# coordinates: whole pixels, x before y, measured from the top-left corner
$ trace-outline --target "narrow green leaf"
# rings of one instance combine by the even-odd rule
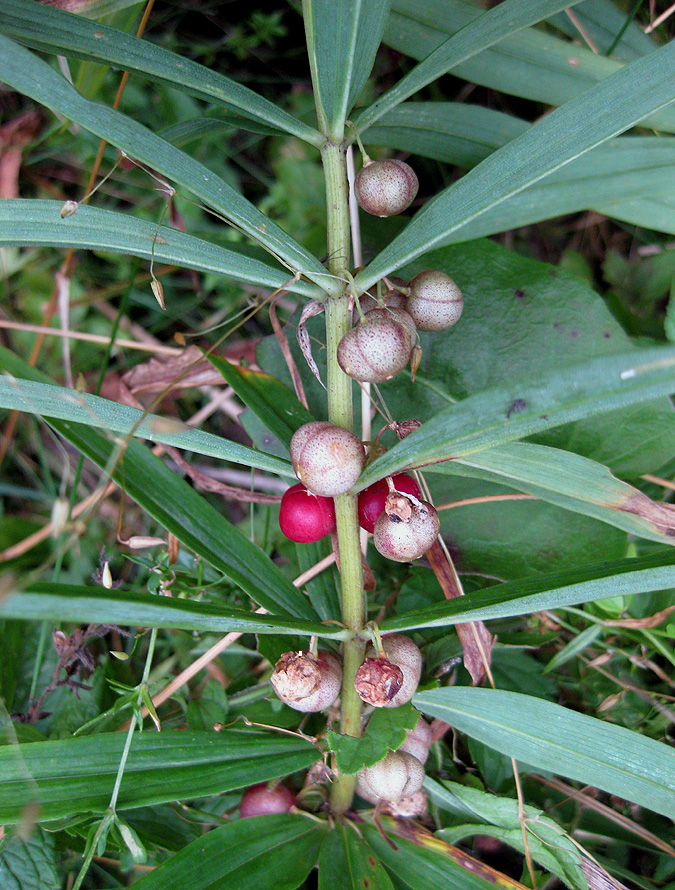
[[[121,810],[221,793],[278,777],[309,767],[319,756],[317,749],[308,740],[295,736],[272,736],[263,733],[228,729],[220,732],[163,731],[159,734],[149,730],[134,735],[120,788],[118,806]],[[26,806],[37,805],[41,822],[89,812],[102,814],[107,810],[126,741],[125,733],[104,733],[92,736],[0,747],[0,818],[5,825],[19,822]]]
[[[521,136],[506,145],[440,194],[416,215],[403,232],[355,278],[359,290],[366,290],[384,276],[445,241],[458,229],[481,216],[516,194],[579,157],[592,148],[629,128],[653,112],[665,107],[675,100],[675,44],[671,43],[632,63],[542,119]],[[522,164],[522,157],[527,157],[528,163]]]
[[[0,10],[0,31],[18,42],[40,51],[106,63],[121,69],[148,75],[153,81],[181,89],[194,96],[235,111],[244,121],[271,127],[317,145],[321,142],[320,134],[313,128],[289,115],[280,107],[233,80],[187,58],[108,26],[62,10],[27,0],[4,0]]]
[[[8,85],[82,126],[197,196],[295,272],[301,271],[324,287],[328,286],[326,270],[315,258],[234,189],[207,168],[133,120],[117,111],[85,99],[62,77],[32,53],[0,34],[0,78]]]
[[[510,35],[542,20],[579,1],[551,0],[505,0],[500,5],[484,12],[467,24],[434,50],[406,76],[357,117],[355,127],[363,135],[368,128],[390,110],[461,63],[483,52],[493,45],[502,41]]]
[[[370,846],[363,838],[354,824],[345,821],[337,823],[322,845],[319,860],[319,890],[361,890],[393,890],[393,886],[385,869]]]
[[[593,517],[640,537],[671,544],[675,535],[675,511],[670,505],[654,502],[638,489],[616,478],[607,468],[589,459],[561,449],[521,442],[517,442],[488,449],[471,456],[431,466],[426,470],[451,475],[465,475],[504,484],[567,509]]]
[[[88,427],[67,420],[51,419],[51,425],[95,464],[109,473],[137,503],[183,543],[237,584],[258,603],[273,613],[281,612],[303,618],[316,616],[311,605],[261,549],[251,542],[200,495],[148,449],[132,439],[124,443],[123,447]],[[4,351],[1,357],[14,373],[39,382],[45,381],[45,375],[14,357]]]
[[[315,86],[317,109],[324,118],[327,131],[333,140],[339,142],[343,139],[345,119],[369,76],[381,38],[391,0],[342,0],[338,4],[325,0],[313,0],[303,5],[308,48]]]
[[[675,551],[671,549],[643,558],[604,563],[585,569],[568,570],[504,583],[449,601],[443,601],[423,609],[411,610],[398,617],[385,619],[380,628],[387,632],[402,632],[424,627],[440,627],[475,620],[486,620],[530,613],[543,610],[562,608],[609,597],[645,593],[657,590],[670,590],[675,584]]]
[[[615,6],[611,0],[588,0],[575,11],[575,21],[565,14],[557,15],[548,22],[572,39],[578,39],[582,32],[591,40],[599,53],[606,55],[612,46],[616,46],[610,57],[617,59],[630,61],[653,50],[655,46],[654,36],[645,33],[634,18],[636,8],[629,13]],[[622,35],[618,43],[616,43],[618,36]]]
[[[573,421],[675,392],[675,348],[669,346],[600,357],[533,375],[530,379],[487,388],[440,412],[368,466],[354,488],[361,490],[381,478],[404,469],[456,458],[463,458],[496,445],[501,445]]]
[[[46,246],[96,249],[136,256],[159,263],[167,263],[204,272],[209,272],[268,288],[279,288],[288,281],[288,273],[265,264],[253,258],[168,227],[146,222],[127,214],[80,205],[74,214],[62,219],[59,213],[63,206],[62,202],[27,199],[3,199],[0,203],[0,246]],[[307,282],[299,281],[288,285],[287,290],[309,296],[316,295],[316,287]]]
[[[189,426],[172,418],[149,414],[141,410],[88,393],[82,393],[60,386],[27,380],[13,379],[5,375],[0,378],[0,408],[24,411],[51,419],[67,420],[98,429],[162,443],[227,461],[294,478],[290,463],[204,431]],[[11,360],[7,350],[0,352],[0,366],[10,371]]]
[[[209,354],[209,360],[247,406],[284,445],[288,446],[292,436],[299,426],[314,420],[313,416],[305,409],[290,390],[275,378],[263,372],[236,367],[220,357]]]
[[[300,815],[284,814],[243,819],[218,828],[193,842],[151,873],[137,881],[134,886],[142,890],[164,890],[175,887],[184,887],[190,890],[220,890],[225,887],[240,890],[294,890],[302,884],[318,859],[320,846],[328,826]]]
[[[340,638],[340,629],[323,625],[317,621],[259,615],[240,609],[214,603],[156,596],[138,591],[108,590],[104,588],[45,582],[23,589],[10,591],[0,603],[0,617],[27,620],[41,620],[80,623],[86,622],[138,627],[162,627],[222,634],[232,631],[262,634],[291,634],[316,635],[328,638]]]
[[[546,773],[556,773],[599,788],[667,816],[675,812],[675,750],[638,733],[562,707],[549,701],[502,690],[454,687],[432,690],[414,695],[413,701],[423,712],[446,721],[456,729],[501,752]]]
[[[465,818],[469,818],[481,824],[460,825],[450,829],[437,832],[436,836],[454,844],[459,840],[483,832],[496,837],[523,853],[524,844],[519,802],[515,799],[502,797],[449,781],[437,782],[427,777],[425,787],[433,804]],[[582,858],[578,848],[555,822],[533,806],[523,806],[523,812],[526,822],[529,852],[534,860],[576,890],[587,890],[587,884],[581,869]]]
[[[413,729],[419,718],[419,713],[409,703],[397,708],[383,708],[375,709],[361,738],[341,735],[331,730],[326,734],[330,749],[336,756],[336,762],[339,772],[347,774],[354,774],[364,767],[369,767],[382,760],[389,750],[397,750],[405,740],[406,730]]]

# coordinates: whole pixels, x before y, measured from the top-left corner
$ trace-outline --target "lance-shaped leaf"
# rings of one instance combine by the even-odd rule
[[[337,823],[322,845],[319,861],[319,890],[334,890],[339,887],[343,890],[394,890],[393,885],[385,869],[370,846],[363,838],[360,831],[355,830],[355,826],[345,821]]]
[[[570,606],[615,596],[630,595],[670,589],[673,585],[675,560],[675,551],[671,549],[643,558],[604,563],[590,568],[567,570],[499,584],[464,597],[442,602],[420,609],[410,610],[401,616],[385,619],[380,628],[385,632],[404,632],[417,628],[446,626],[473,620],[487,620]]]
[[[345,119],[369,76],[382,35],[391,0],[342,0],[338,4],[325,0],[312,0],[303,4],[308,51],[315,90],[315,99],[319,120],[328,135],[337,143],[343,139]]]
[[[302,885],[318,859],[320,846],[327,830],[327,824],[299,815],[284,814],[248,818],[220,827],[193,842],[135,884],[141,890],[166,890],[170,887],[185,887],[191,890],[215,890],[228,887],[238,890],[293,890]]]
[[[0,8],[0,32],[36,50],[99,62],[106,62],[117,68],[147,75],[152,80],[184,91],[196,97],[222,106],[234,112],[233,123],[245,126],[252,123],[258,128],[288,133],[317,145],[322,141],[320,135],[315,129],[291,116],[280,107],[233,80],[183,56],[105,25],[59,9],[25,0],[5,0]]]
[[[483,390],[440,412],[368,466],[354,488],[361,490],[379,479],[403,469],[467,456],[491,447],[516,440],[569,422],[675,392],[675,347],[668,346],[596,358],[537,374],[526,381],[515,381]]]
[[[108,590],[104,588],[46,582],[8,592],[0,603],[0,618],[31,620],[65,621],[80,624],[85,622],[137,627],[160,627],[223,634],[233,631],[245,633],[290,635],[294,634],[313,635],[330,638],[339,638],[344,632],[316,621],[262,615],[214,603],[161,597],[138,591]]]
[[[502,690],[455,687],[432,690],[416,694],[413,703],[425,713],[445,721],[458,730],[508,756],[548,773],[552,771],[598,788],[665,815],[675,812],[675,750],[668,745],[643,736],[638,733],[565,708],[549,701]]]
[[[112,476],[137,503],[183,543],[237,584],[258,603],[273,613],[284,613],[303,618],[317,618],[311,605],[261,549],[230,523],[207,501],[148,449],[133,439],[122,443],[115,442],[93,429],[71,421],[51,418],[51,425],[86,456]],[[43,374],[5,351],[1,356],[5,367],[31,380],[42,382],[47,379]]]
[[[62,202],[27,199],[5,199],[0,202],[0,245],[69,247],[101,250],[137,256],[145,259],[217,274],[240,281],[275,289],[287,284],[287,290],[309,296],[316,294],[316,287],[307,282],[299,281],[288,284],[289,275],[287,271],[280,270],[248,256],[165,226],[161,226],[137,219],[129,214],[80,205],[73,214],[63,219],[60,215]]]
[[[675,100],[675,44],[671,43],[632,63],[542,119],[521,136],[506,145],[441,193],[415,216],[403,232],[356,277],[357,288],[364,291],[386,275],[447,240],[458,230],[544,177],[563,167],[592,148],[629,128],[656,110],[664,108]]]
[[[574,4],[563,0],[506,0],[491,10],[487,10],[471,21],[435,49],[417,66],[356,118],[355,127],[363,135],[370,126],[390,110],[461,63],[481,53],[514,33],[538,22]]]
[[[278,777],[309,766],[318,759],[319,753],[312,743],[301,737],[273,736],[262,733],[229,729],[218,732],[163,731],[158,734],[150,731],[134,734],[120,787],[118,806],[121,810],[221,793]],[[26,806],[37,805],[41,822],[89,812],[104,813],[108,807],[126,741],[125,733],[104,733],[92,736],[53,740],[22,745],[8,744],[0,746],[0,818],[5,825],[19,822]]]
[[[197,196],[295,272],[301,271],[323,286],[329,287],[328,275],[319,261],[235,190],[206,167],[124,114],[83,98],[66,80],[35,55],[0,34],[0,78],[8,85],[82,126]]]

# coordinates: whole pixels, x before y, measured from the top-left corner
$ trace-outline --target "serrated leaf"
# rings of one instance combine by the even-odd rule
[[[126,763],[118,801],[119,810],[216,794],[273,779],[310,766],[319,756],[317,749],[307,740],[299,737],[267,735],[263,733],[228,729],[218,733],[163,730],[160,734],[150,731],[134,734]],[[7,825],[21,821],[25,807],[38,804],[40,820],[48,821],[89,812],[104,813],[108,807],[126,740],[125,733],[103,733],[99,735],[0,747],[0,819]]]
[[[319,860],[319,890],[335,890],[338,886],[342,890],[393,890],[393,886],[383,866],[368,843],[363,839],[353,824],[346,822],[338,822],[322,844]]]
[[[336,755],[336,765],[341,773],[354,774],[364,767],[369,767],[381,760],[389,750],[396,750],[405,740],[406,730],[413,729],[419,718],[419,712],[408,703],[398,708],[376,708],[361,738],[356,738],[329,730],[327,736],[330,749]]]
[[[415,694],[413,702],[422,712],[446,721],[456,729],[501,752],[546,773],[554,772],[596,787],[665,815],[675,812],[675,749],[635,732],[568,709],[551,702],[525,695],[501,690],[453,687],[433,690]]]
[[[150,874],[136,882],[135,886],[142,890],[165,890],[170,887],[185,887],[191,890],[212,890],[227,887],[245,890],[294,890],[301,885],[316,863],[327,826],[303,816],[284,814],[246,818],[218,828],[190,844]]]

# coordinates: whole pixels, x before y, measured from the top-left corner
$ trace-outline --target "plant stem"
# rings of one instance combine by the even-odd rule
[[[362,566],[356,495],[346,493],[335,498],[339,560],[341,580],[342,620],[349,630],[359,632],[365,625],[365,610]],[[343,279],[349,270],[349,204],[344,147],[327,142],[322,149],[327,198],[328,254],[328,269],[334,275]],[[349,292],[347,287],[340,296],[327,298],[325,306],[326,318],[328,416],[330,421],[353,431],[352,381],[342,370],[337,361],[337,345],[351,327]],[[365,643],[355,634],[343,647],[343,676],[340,732],[356,737],[361,736],[361,717],[362,703],[354,687],[355,674],[363,659]],[[334,812],[344,812],[350,807],[355,785],[355,776],[337,775],[331,790],[331,805]]]

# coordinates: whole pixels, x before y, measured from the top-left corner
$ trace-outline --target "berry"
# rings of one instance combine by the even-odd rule
[[[406,294],[401,291],[398,287],[406,287],[404,280],[392,277],[388,279],[394,286],[394,289],[387,290],[379,302],[372,292],[366,292],[359,299],[359,304],[361,311],[364,315],[377,308],[381,308],[385,307],[405,310],[405,305],[407,298]],[[359,314],[355,307],[352,320],[356,323],[359,319]]]
[[[375,707],[381,707],[388,706],[402,687],[404,679],[402,670],[386,658],[367,657],[356,672],[355,679],[355,688],[360,698],[367,703]]]
[[[292,708],[305,713],[320,711],[331,706],[339,695],[342,678],[342,668],[339,659],[329,651],[319,651],[316,656],[307,651],[284,653],[277,662],[270,679],[275,692],[280,699]]]
[[[261,783],[250,787],[245,791],[240,804],[240,818],[246,818],[256,816],[289,812],[294,803],[294,798],[291,792],[282,783],[270,788],[267,783]]]
[[[409,286],[409,294],[406,304],[406,309],[413,319],[418,329],[424,331],[437,331],[451,327],[459,320],[463,309],[463,296],[461,290],[449,276],[440,271],[428,270],[420,273],[411,280]]]
[[[361,208],[372,215],[387,217],[401,213],[408,208],[416,196],[419,186],[418,179],[413,169],[403,161],[391,159],[390,160],[370,161],[357,174],[354,187],[357,200]]]
[[[440,530],[440,521],[437,512],[433,506],[427,502],[416,499],[417,503],[408,500],[407,517],[398,507],[395,511],[389,511],[387,506],[392,498],[391,494],[387,499],[385,510],[376,521],[373,536],[374,545],[380,554],[394,561],[405,562],[421,557],[433,544]],[[407,500],[401,495],[397,497],[402,501]]]
[[[365,317],[342,338],[337,348],[337,359],[342,369],[351,377],[362,382],[382,382],[392,378],[406,367],[417,338],[416,328],[408,313],[401,309],[380,308],[369,311]]]
[[[380,705],[389,708],[398,707],[410,701],[418,686],[422,670],[422,655],[416,644],[409,638],[400,634],[390,634],[382,637],[382,644],[386,657],[392,665],[399,668],[403,676],[403,681],[399,689],[393,697]],[[372,645],[366,649],[366,659],[381,660],[375,658],[377,653]]]
[[[358,496],[358,517],[360,526],[370,533],[374,531],[375,523],[384,510],[387,497],[389,493],[389,489],[386,479],[382,479],[360,492]],[[419,499],[423,496],[415,478],[406,474],[396,474],[392,479],[395,490],[406,494],[410,494]]]
[[[413,794],[422,788],[425,776],[424,767],[413,755],[398,751],[390,752],[382,760],[370,767],[362,769],[358,775],[358,787],[362,788],[369,795],[379,800],[396,801]]]
[[[292,464],[299,479],[313,494],[325,497],[334,497],[347,491],[352,487],[358,478],[365,462],[364,448],[357,436],[337,425],[326,421],[315,421],[304,425],[295,432],[290,443],[290,452]]]
[[[398,749],[399,751],[411,754],[417,758],[423,765],[426,762],[432,741],[432,733],[430,724],[420,715],[417,723],[413,729],[407,731],[405,740]]]
[[[292,541],[303,543],[315,542],[334,531],[336,526],[336,521],[334,505],[332,498],[318,496],[308,491],[302,483],[298,483],[288,489],[282,497],[279,516],[279,526],[284,535]]]

